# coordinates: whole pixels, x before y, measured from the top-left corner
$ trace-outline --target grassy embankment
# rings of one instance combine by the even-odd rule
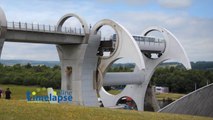
[[[213,120],[213,119],[205,117],[191,116],[186,115],[168,114],[163,113],[145,112],[134,111],[124,110],[111,109],[105,108],[89,107],[77,106],[73,105],[59,104],[37,103],[26,103],[26,101],[10,100],[0,100],[0,120],[53,120],[89,120],[121,120]]]
[[[31,91],[35,91],[36,89],[40,87],[25,86],[7,85],[0,85],[1,88],[5,89],[8,87],[10,88],[13,94],[12,95],[12,100],[8,100],[0,99],[0,120],[29,120],[27,119],[36,120],[47,120],[45,119],[52,120],[65,120],[69,119],[78,120],[84,120],[88,119],[95,120],[109,120],[107,119],[114,120],[160,120],[209,120],[213,120],[213,119],[205,117],[192,116],[184,115],[169,114],[161,113],[147,112],[133,111],[125,110],[109,109],[105,108],[89,107],[77,106],[73,105],[61,104],[36,103],[28,103],[25,101],[18,101],[25,99],[25,93],[27,90]],[[40,89],[41,91],[40,94],[45,94],[46,92],[47,91],[42,91],[42,89]]]

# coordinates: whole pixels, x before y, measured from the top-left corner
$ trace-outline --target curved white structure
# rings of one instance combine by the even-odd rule
[[[191,67],[190,62],[186,53],[184,49],[176,37],[170,32],[164,28],[155,26],[148,28],[144,30],[142,34],[143,36],[147,36],[150,32],[154,31],[158,31],[159,32],[163,35],[166,42],[166,47],[164,52],[162,56],[159,58],[155,60],[148,60],[145,62],[149,61],[151,61],[149,62],[154,61],[155,64],[151,63],[154,69],[159,63],[160,63],[167,60],[172,60],[170,59],[176,60],[184,65],[187,69],[191,69]]]
[[[141,42],[139,37],[139,41],[135,38],[121,25],[119,23],[112,20],[106,19],[100,21],[95,24],[90,32],[86,21],[81,17],[72,13],[64,15],[57,23],[57,28],[48,26],[48,30],[45,25],[34,27],[34,25],[20,22],[16,23],[12,22],[11,26],[7,28],[7,21],[3,11],[0,7],[0,57],[4,41],[20,42],[37,43],[56,44],[61,64],[61,89],[68,90],[72,90],[73,102],[75,104],[90,106],[98,106],[98,94],[99,94],[105,107],[115,106],[119,99],[125,96],[131,97],[137,105],[138,110],[143,110],[144,106],[144,99],[147,87],[152,76],[157,66],[162,62],[166,60],[173,59],[178,61],[184,65],[187,69],[191,68],[188,58],[183,48],[177,39],[166,29],[159,27],[151,27],[146,29],[143,33],[142,37],[145,39],[154,39],[146,36],[153,31],[160,31],[164,37],[165,42],[157,42],[153,44],[150,42]],[[114,50],[109,57],[98,56],[101,40],[101,36],[97,33],[103,25],[107,25],[113,28],[116,32],[117,41]],[[130,73],[106,73],[109,66],[117,60],[123,58],[125,58],[133,61],[136,65],[134,72]],[[74,17],[78,19],[82,26],[83,30],[83,34],[75,32],[63,32],[62,27],[65,21],[70,17]],[[108,93],[103,89],[102,85],[126,85],[125,89],[118,95],[112,95]],[[153,59],[149,57],[149,52],[151,52],[159,54],[159,58]]]
[[[3,43],[4,45],[6,30],[7,26],[7,22],[6,17],[3,10],[2,10],[0,6],[0,57],[1,59],[1,54],[3,47]]]
[[[98,30],[103,26],[106,25],[110,26],[116,31],[117,35],[117,44],[114,52],[108,57],[100,57],[100,62],[98,66],[99,74],[99,78],[98,78],[100,83],[98,89],[99,87],[99,90],[103,83],[103,77],[105,73],[109,66],[110,65],[117,60],[123,58],[127,58],[133,60],[136,64],[140,70],[145,69],[145,66],[142,55],[140,54],[140,50],[136,42],[129,32],[121,25],[118,23],[114,21],[106,19],[104,19],[95,24],[92,30],[95,33],[93,34],[97,34]],[[133,53],[135,54],[132,54]]]
[[[67,14],[63,16],[62,16],[57,25],[57,29],[60,31],[63,25],[66,20],[72,17],[74,17],[79,20],[80,24],[81,23],[83,30],[84,28],[84,33],[88,34],[89,32],[89,30],[87,22],[82,18],[76,14],[72,13],[68,13],[70,14]]]
[[[113,22],[115,21],[105,19],[99,22],[93,27],[93,31],[96,32],[104,25],[108,25],[112,27],[116,32],[117,36],[117,45],[114,52],[110,57],[104,58],[106,57],[101,57],[100,59],[100,63],[98,67],[99,73],[99,87],[100,91],[99,93],[103,103],[105,107],[115,106],[117,102],[120,98],[124,96],[128,96],[134,99],[138,106],[141,105],[140,102],[143,99],[137,99],[138,97],[142,98],[137,94],[134,94],[136,90],[137,92],[138,90],[138,88],[134,89],[128,89],[129,87],[126,88],[121,94],[117,95],[111,95],[104,90],[101,86],[103,85],[103,78],[105,74],[107,69],[112,63],[121,58],[126,58],[131,60],[136,63],[136,66],[140,69],[138,70],[143,71],[145,68],[144,60],[141,53],[139,48],[136,42],[130,33],[122,26],[116,22]]]
[[[144,109],[144,100],[147,87],[154,72],[157,66],[158,65],[163,62],[167,60],[172,60],[170,59],[176,60],[184,65],[187,69],[191,69],[190,61],[189,61],[187,56],[182,46],[176,38],[167,30],[161,27],[154,26],[156,27],[151,27],[144,30],[143,35],[143,36],[147,36],[149,33],[153,31],[157,31],[161,32],[165,39],[166,43],[166,47],[163,53],[160,57],[156,59],[152,59],[147,57],[142,53],[141,55],[143,55],[143,62],[144,60],[146,66],[145,70],[141,70],[137,68],[136,67],[133,74],[135,73],[142,72],[140,73],[144,76],[142,77],[141,78],[141,83],[137,84],[135,84],[135,80],[136,81],[133,77],[132,83],[128,84],[127,85],[123,91],[120,94],[116,95],[112,95],[108,93],[102,88],[100,91],[100,95],[103,103],[106,107],[115,106],[120,98],[124,97],[125,96],[131,97],[135,102],[139,111]],[[110,80],[112,81],[112,77]],[[116,81],[116,76],[115,79]]]

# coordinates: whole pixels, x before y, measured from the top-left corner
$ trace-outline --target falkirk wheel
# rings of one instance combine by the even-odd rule
[[[121,98],[126,96],[132,98],[136,105],[138,110],[144,110],[144,101],[147,88],[151,78],[157,66],[161,63],[167,60],[176,60],[184,65],[187,69],[191,69],[191,66],[187,56],[182,46],[175,36],[170,32],[166,29],[161,27],[155,26],[148,28],[143,31],[141,36],[146,37],[150,32],[157,31],[161,33],[165,39],[163,43],[159,41],[152,46],[149,40],[147,45],[146,42],[142,43],[136,39],[132,37],[132,36],[123,26],[116,22],[111,20],[102,20],[96,24],[93,29],[93,32],[98,31],[96,30],[104,25],[108,25],[112,27],[116,31],[117,39],[117,44],[113,54],[107,58],[103,57],[99,57],[98,72],[98,90],[99,94],[104,106],[115,106]],[[108,67],[115,61],[122,58],[127,58],[132,60],[136,64],[134,72],[128,73],[106,74]],[[125,89],[119,94],[115,95],[109,94],[102,86],[105,85],[126,85]],[[161,51],[158,53],[159,57],[155,59],[151,58],[151,56],[142,51],[148,51],[152,52],[157,51]]]
[[[191,68],[189,60],[183,47],[174,35],[166,29],[162,27],[155,26],[147,28],[141,33],[140,40],[130,34],[127,29],[117,22],[109,19],[104,19],[97,22],[90,30],[87,23],[82,17],[72,13],[64,15],[58,22],[55,31],[48,31],[32,28],[29,30],[26,26],[26,29],[22,29],[20,22],[18,27],[9,27],[4,11],[0,8],[0,56],[1,54],[4,43],[8,41],[19,42],[44,43],[55,44],[59,55],[61,66],[61,89],[66,90],[71,90],[74,104],[89,106],[98,106],[98,96],[101,98],[102,102],[105,107],[116,106],[116,105],[120,98],[127,96],[133,99],[137,106],[137,110],[144,110],[144,101],[147,88],[151,78],[157,66],[161,63],[167,60],[175,60],[183,64],[187,69]],[[105,43],[101,41],[101,35],[97,32],[104,26],[110,26],[117,33],[113,36],[116,40],[111,49],[112,49],[110,56],[103,56],[103,52],[109,50],[100,45]],[[134,72],[128,73],[107,73],[107,71],[114,62],[122,58],[131,59],[135,64]],[[76,18],[81,23],[83,30],[83,34],[79,35],[75,33],[69,35],[65,34],[64,35],[62,30],[64,22],[71,17]],[[120,94],[114,95],[108,93],[103,87],[105,85],[127,85]],[[164,36],[164,40],[159,42],[158,38],[151,38],[147,35],[155,31],[159,32]],[[151,57],[151,53],[156,53],[159,57],[154,59]],[[26,39],[29,34],[30,38]],[[53,34],[53,38],[49,39]],[[56,41],[53,39],[57,37]],[[34,36],[35,33],[38,36]],[[43,34],[38,37],[39,34]]]

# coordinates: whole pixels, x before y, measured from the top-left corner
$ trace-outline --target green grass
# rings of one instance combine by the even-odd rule
[[[26,99],[26,95],[25,95],[28,90],[32,92],[32,91],[36,91],[37,93],[37,94],[42,95],[46,95],[47,93],[47,91],[45,90],[43,91],[41,87],[33,86],[23,86],[19,85],[21,86],[17,85],[4,85],[0,84],[0,88],[3,88],[1,89],[6,90],[6,88],[10,88],[10,89],[12,93],[12,95],[11,95],[13,100],[21,100]],[[185,94],[171,93],[162,93],[160,94],[156,94],[157,99],[160,100],[166,99],[171,98],[169,99],[175,100],[183,96]],[[120,93],[122,91],[118,90],[109,90],[111,91],[107,91],[111,94],[115,95]],[[37,91],[38,87],[40,90],[40,92],[38,92]]]
[[[213,119],[205,117],[191,116],[186,115],[168,114],[163,113],[145,112],[134,111],[124,110],[120,110],[104,108],[88,107],[79,106],[63,104],[59,104],[37,103],[28,103],[24,101],[12,100],[0,100],[0,120],[53,120],[213,120]]]
[[[108,93],[115,95],[119,94],[121,91],[122,90],[109,90]]]
[[[22,100],[26,99],[26,91],[34,92],[33,91],[37,92],[37,94],[42,95],[47,95],[47,91],[46,90],[41,88],[42,87],[32,86],[27,86],[11,85],[4,85],[0,84],[0,88],[4,90],[4,91],[8,88],[10,88],[11,93],[12,91],[11,98],[13,100]],[[37,91],[39,88],[40,90],[39,92]]]
[[[176,100],[185,95],[185,94],[171,93],[159,93],[161,94],[156,94],[156,98],[159,100],[164,100],[162,99],[168,100],[166,99]]]
[[[191,116],[184,115],[168,114],[163,113],[145,112],[133,111],[123,110],[109,109],[105,108],[87,107],[79,106],[63,104],[59,104],[37,103],[28,103],[25,101],[19,101],[26,99],[25,94],[27,90],[31,91],[35,91],[40,87],[32,86],[28,86],[6,85],[0,85],[0,88],[3,88],[5,91],[8,86],[11,90],[12,94],[12,100],[10,100],[0,99],[0,120],[29,120],[27,119],[36,120],[46,120],[44,119],[53,120],[66,120],[70,119],[77,120],[85,120],[89,119],[94,120],[130,120],[128,119],[135,120],[186,120],[190,119],[191,120],[213,120],[213,119],[203,117]],[[47,92],[41,89],[41,93],[40,91],[39,94],[47,94]],[[120,93],[119,92],[119,91],[110,91],[114,94]],[[166,96],[166,97],[169,95],[161,95],[160,97],[162,98]]]
[[[157,100],[164,100],[162,99],[168,100],[166,99],[176,100],[185,95],[185,94],[171,93],[158,93],[160,94],[156,94],[156,95]],[[109,90],[108,92],[113,95],[116,95],[120,93],[122,91],[120,90]]]

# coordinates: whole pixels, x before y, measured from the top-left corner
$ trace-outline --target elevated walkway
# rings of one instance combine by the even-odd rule
[[[141,52],[146,53],[163,53],[165,51],[166,45],[166,41],[163,39],[155,38],[155,37],[139,36],[133,36],[133,37],[137,43],[141,51]],[[112,52],[114,50],[116,42],[116,34],[115,34],[111,37],[113,38],[105,39],[107,38],[102,38],[102,40],[100,44],[101,47],[103,52]]]
[[[82,29],[73,28],[63,27],[61,31],[57,30],[56,26],[44,25],[37,24],[33,24],[17,22],[8,22],[7,25],[7,32],[5,37],[5,41],[12,42],[17,42],[34,43],[53,44],[79,44],[83,43],[83,38],[85,35]]]

